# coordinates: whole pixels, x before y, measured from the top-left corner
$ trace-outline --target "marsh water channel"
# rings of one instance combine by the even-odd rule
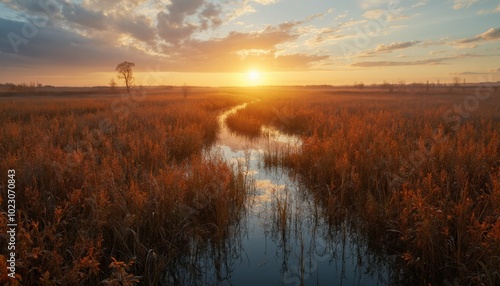
[[[315,202],[312,193],[286,170],[279,167],[265,168],[263,160],[264,151],[279,148],[288,148],[292,151],[300,149],[301,141],[299,137],[286,135],[270,127],[263,127],[263,136],[251,139],[233,132],[227,126],[225,120],[227,116],[248,105],[243,104],[221,113],[219,120],[221,127],[217,143],[208,151],[209,155],[218,154],[234,166],[239,166],[253,186],[248,194],[243,213],[229,229],[228,236],[222,241],[214,242],[208,245],[197,245],[195,241],[192,252],[178,263],[174,280],[171,276],[168,284],[189,285],[384,285],[390,284],[390,268],[392,257],[371,251],[368,242],[351,224],[345,221],[332,226],[322,214],[321,206]]]

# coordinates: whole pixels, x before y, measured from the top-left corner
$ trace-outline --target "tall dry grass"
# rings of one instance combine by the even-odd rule
[[[242,214],[248,183],[240,170],[227,165],[219,156],[205,155],[201,152],[214,142],[219,128],[216,117],[219,109],[229,107],[241,102],[242,98],[214,93],[209,96],[194,94],[187,100],[152,93],[143,100],[125,104],[115,104],[121,98],[96,95],[83,98],[48,97],[32,98],[3,98],[0,107],[0,154],[0,174],[7,174],[8,169],[16,169],[17,209],[18,213],[17,272],[21,280],[8,279],[6,271],[6,248],[0,249],[0,283],[31,285],[131,285],[139,282],[146,285],[156,285],[166,280],[178,257],[190,252],[194,242],[224,241],[229,235],[231,226],[237,223]],[[0,239],[6,241],[6,226],[5,213],[1,212]]]
[[[478,103],[477,109],[464,109],[472,103],[463,100],[467,95],[422,94],[389,96],[370,91],[337,93],[326,91],[298,96],[281,96],[265,99],[241,111],[246,117],[260,118],[259,125],[273,125],[288,133],[302,135],[303,144],[298,152],[269,150],[263,158],[268,166],[283,165],[294,171],[322,203],[331,222],[354,217],[373,244],[399,255],[401,265],[423,284],[439,284],[443,283],[497,285],[500,281],[500,98],[497,93]]]

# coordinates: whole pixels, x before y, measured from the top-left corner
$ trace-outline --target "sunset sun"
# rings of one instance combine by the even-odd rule
[[[256,83],[259,80],[261,76],[259,72],[255,70],[252,70],[248,72],[248,78],[252,83]]]

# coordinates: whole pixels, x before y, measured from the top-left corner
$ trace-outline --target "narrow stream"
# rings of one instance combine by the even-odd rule
[[[244,165],[246,172],[255,183],[255,190],[251,192],[247,204],[246,215],[234,230],[231,238],[220,246],[226,249],[213,249],[204,254],[191,257],[192,262],[196,264],[196,277],[186,280],[182,285],[346,285],[390,285],[388,258],[372,253],[368,248],[367,241],[345,222],[332,228],[321,214],[320,206],[316,205],[310,191],[301,185],[282,168],[265,169],[262,158],[264,151],[273,148],[299,148],[301,143],[300,138],[284,134],[270,127],[266,127],[266,136],[251,140],[230,131],[225,123],[226,116],[248,105],[243,104],[226,111],[219,116],[221,127],[218,141],[209,152],[221,154],[229,163]]]

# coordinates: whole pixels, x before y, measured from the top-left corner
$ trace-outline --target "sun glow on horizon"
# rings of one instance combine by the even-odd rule
[[[248,85],[258,85],[262,84],[262,74],[258,70],[254,69],[248,71],[246,77],[246,81]]]
[[[260,80],[261,76],[260,72],[256,70],[252,70],[248,72],[248,78],[252,84],[256,84]]]

